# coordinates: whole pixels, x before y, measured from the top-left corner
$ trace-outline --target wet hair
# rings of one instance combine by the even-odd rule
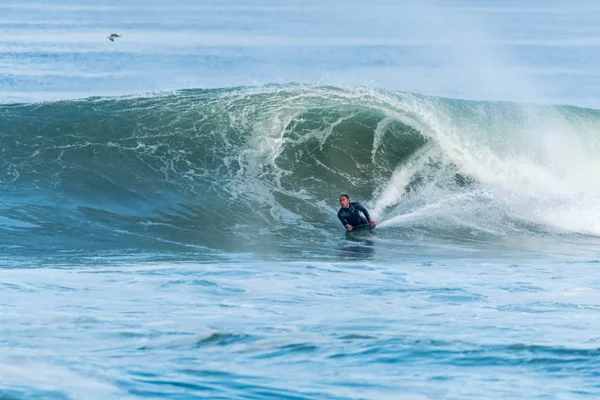
[[[349,195],[347,194],[343,194],[338,197],[342,198],[340,197],[346,197],[344,198],[350,199]]]

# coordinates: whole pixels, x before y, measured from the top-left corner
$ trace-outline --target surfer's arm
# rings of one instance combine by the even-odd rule
[[[351,230],[351,226],[344,217],[342,217],[338,212],[338,217],[344,226],[345,227],[349,230]]]
[[[363,212],[369,223],[376,225],[377,225],[377,222],[375,222],[371,219],[370,215],[367,210],[362,204],[358,203],[355,205],[356,209],[362,212]]]
[[[343,225],[345,226],[349,225],[345,218],[344,218],[340,215],[338,213],[338,217]]]
[[[372,220],[366,208],[359,203],[355,203],[357,204],[355,206],[357,210],[363,212],[363,213],[369,222],[370,223],[372,223]]]

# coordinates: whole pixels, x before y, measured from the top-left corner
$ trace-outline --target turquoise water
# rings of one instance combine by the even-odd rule
[[[505,2],[403,3],[209,2],[39,2],[18,4],[1,0],[0,77],[0,399],[235,398],[337,399],[596,398],[598,394],[598,288],[600,143],[595,46],[599,39],[595,23],[599,8],[589,3]],[[336,215],[341,192],[364,204],[380,224],[373,234],[347,236]],[[112,32],[123,34],[113,43],[105,38]]]
[[[598,393],[597,376],[598,360],[596,263],[550,260],[520,260],[517,264],[500,257],[494,262],[476,257],[427,257],[422,249],[421,255],[406,256],[394,262],[224,262],[209,264],[120,264],[115,266],[19,268],[3,272],[2,287],[2,357],[3,395],[8,398],[385,398],[452,398],[493,397],[562,398],[595,397]]]

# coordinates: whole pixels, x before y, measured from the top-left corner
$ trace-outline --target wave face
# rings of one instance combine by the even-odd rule
[[[215,255],[221,252],[266,251],[301,253],[308,249],[327,248],[332,240],[340,240],[342,228],[336,216],[338,194],[345,193],[364,203],[381,222],[382,236],[390,239],[424,237],[460,241],[494,241],[522,237],[600,234],[600,170],[599,111],[572,107],[464,101],[366,89],[288,85],[245,89],[189,90],[149,97],[105,98],[1,106],[0,115],[2,205],[0,209],[0,232],[4,253],[116,251],[189,251]]]

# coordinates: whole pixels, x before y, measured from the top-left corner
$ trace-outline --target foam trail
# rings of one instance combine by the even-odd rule
[[[431,146],[426,146],[403,164],[398,166],[394,171],[387,184],[380,194],[376,196],[377,200],[373,208],[373,214],[377,216],[382,214],[384,209],[395,205],[401,202],[406,188],[413,177],[417,172],[423,169],[424,165],[429,160],[431,150]]]

